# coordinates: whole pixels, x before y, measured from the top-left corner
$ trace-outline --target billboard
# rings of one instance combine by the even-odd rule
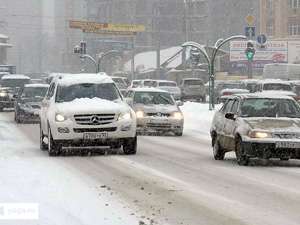
[[[254,57],[253,61],[266,61],[269,63],[281,63],[288,62],[288,45],[287,41],[270,41],[266,43],[266,47],[262,49],[258,48],[256,48],[256,53]],[[242,61],[247,61],[246,55],[245,54],[245,50],[247,47],[247,42],[245,41],[232,41],[230,44],[230,60],[231,62]]]

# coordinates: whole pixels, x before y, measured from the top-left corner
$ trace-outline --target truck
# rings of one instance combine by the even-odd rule
[[[263,73],[263,79],[272,79],[291,80],[300,80],[300,64],[275,63],[273,64],[267,64],[264,66]]]

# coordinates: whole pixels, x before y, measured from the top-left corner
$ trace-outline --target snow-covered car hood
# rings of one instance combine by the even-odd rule
[[[76,99],[70,102],[60,103],[56,103],[56,108],[57,112],[62,113],[67,116],[69,115],[71,116],[75,114],[95,114],[110,113],[115,114],[123,112],[126,112],[130,110],[130,107],[124,102],[120,100],[119,100],[115,102],[102,99],[98,98],[88,99],[90,98],[83,98],[81,99]]]
[[[272,132],[299,132],[300,134],[300,118],[265,118],[259,117],[261,118],[248,118],[243,120],[249,125],[251,129],[255,129],[268,130]]]
[[[175,105],[148,105],[138,104],[134,106],[134,108],[137,112],[137,110],[141,110],[145,112],[146,113],[170,113],[180,111],[180,109]]]
[[[293,92],[289,91],[283,91],[269,90],[271,91],[266,91],[260,92],[263,94],[273,96],[271,95],[288,96],[294,97],[297,95]]]
[[[250,93],[249,92],[249,90],[245,89],[223,89],[220,93],[222,94],[228,92],[234,94]]]

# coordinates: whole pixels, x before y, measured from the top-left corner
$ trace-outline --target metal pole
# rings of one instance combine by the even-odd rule
[[[157,38],[157,64],[156,62],[157,66],[157,74],[156,72],[157,79],[160,79],[160,67],[161,63],[160,56],[160,47],[161,49],[160,36],[161,31],[160,28],[160,10],[159,5],[156,10],[157,10]]]
[[[253,77],[253,66],[252,68],[253,65],[252,60],[248,60],[248,79],[252,79]]]
[[[132,36],[132,53],[131,68],[131,80],[134,80],[135,78],[135,38],[136,37]]]

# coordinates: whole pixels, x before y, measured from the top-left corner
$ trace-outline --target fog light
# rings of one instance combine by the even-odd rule
[[[69,128],[65,127],[59,127],[58,130],[59,133],[70,133],[70,132]]]
[[[121,131],[127,131],[131,130],[131,125],[125,125],[121,127]]]

